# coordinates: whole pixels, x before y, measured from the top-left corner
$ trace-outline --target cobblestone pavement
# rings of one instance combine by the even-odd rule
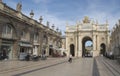
[[[42,60],[34,62],[32,61],[10,61],[0,62],[0,68],[3,68],[1,69],[0,70],[0,76],[120,76],[120,65],[114,60],[110,60],[103,57],[97,57],[95,58],[75,58],[72,63],[70,63],[68,62],[68,58],[49,58],[46,60]]]

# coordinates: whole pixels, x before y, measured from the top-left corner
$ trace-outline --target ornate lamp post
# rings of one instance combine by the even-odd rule
[[[59,30],[57,27],[56,31],[58,32]]]
[[[30,15],[30,16],[32,19],[34,15],[33,10],[31,10]]]
[[[49,23],[48,20],[46,24],[47,26],[48,27],[49,27]]]
[[[53,23],[52,28],[54,31],[54,27],[55,27]]]
[[[42,16],[40,16],[39,21],[41,24],[43,20]]]

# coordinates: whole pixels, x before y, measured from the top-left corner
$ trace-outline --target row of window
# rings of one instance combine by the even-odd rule
[[[10,25],[4,25],[3,28],[2,33],[2,37],[7,38],[13,38],[14,35],[15,37],[14,32],[14,28]],[[30,34],[28,32],[22,31],[21,34],[21,39],[24,40],[28,40],[29,42],[30,38]],[[36,32],[34,35],[34,40],[37,41],[38,41],[39,37],[39,36]]]

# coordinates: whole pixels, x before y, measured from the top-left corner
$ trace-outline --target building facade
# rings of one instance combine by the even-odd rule
[[[114,26],[111,32],[111,40],[109,49],[110,49],[111,54],[112,54],[116,57],[120,56],[120,20],[118,20],[118,22],[115,26],[115,28]]]
[[[51,51],[50,50],[49,51],[50,47],[54,47],[54,46],[59,48],[60,46],[61,48],[61,33],[57,30],[50,27],[49,28],[49,24],[47,21],[46,25],[43,25],[42,22],[42,17],[40,17],[40,21],[35,20],[32,18],[34,15],[33,11],[31,11],[30,16],[31,17],[29,17],[25,15],[21,12],[22,6],[19,2],[18,5],[17,3],[16,10],[10,7],[5,4],[6,3],[0,2],[0,56],[6,56],[8,60],[9,59],[14,59],[18,58],[20,53],[24,52],[25,53],[29,53],[33,55],[41,55],[43,52],[44,49],[46,55],[49,56]]]
[[[67,24],[66,29],[66,45],[67,53],[68,57],[70,53],[71,54],[74,56],[83,57],[85,54],[85,42],[89,40],[90,41],[92,41],[93,45],[93,49],[92,51],[93,57],[96,56],[98,56],[101,52],[101,54],[105,54],[108,49],[109,41],[110,41],[109,38],[109,28],[108,28],[109,26],[107,20],[105,24],[99,24],[96,20],[96,22],[90,20],[89,17],[85,16],[83,20],[79,22],[75,23],[77,24],[73,26]]]

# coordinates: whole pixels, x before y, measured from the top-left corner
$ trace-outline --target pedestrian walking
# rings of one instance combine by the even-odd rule
[[[70,54],[68,62],[72,63],[72,55]]]

